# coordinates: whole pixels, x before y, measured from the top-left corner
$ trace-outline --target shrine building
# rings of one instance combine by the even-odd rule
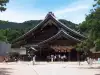
[[[82,42],[86,37],[81,34],[78,32],[70,28],[66,25],[62,23],[58,20],[56,18],[52,12],[49,12],[46,16],[44,20],[42,21],[37,25],[26,33],[18,38],[14,41],[13,46],[24,47],[26,48],[26,55],[28,55],[29,49],[30,48],[34,48],[36,51],[35,52],[30,49],[31,53],[32,54],[36,54],[37,57],[36,60],[46,60],[47,56],[53,54],[53,55],[57,55],[58,54],[63,55],[65,54],[67,56],[68,60],[73,61],[77,61],[78,55],[79,52],[76,51],[75,46],[78,43]]]

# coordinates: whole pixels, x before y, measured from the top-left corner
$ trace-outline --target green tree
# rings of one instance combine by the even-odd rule
[[[6,29],[1,29],[0,32],[0,41],[9,42],[10,43],[14,40],[20,36],[24,34],[24,29],[12,29],[8,28]]]
[[[89,46],[90,44],[91,46],[92,47],[88,47],[91,48],[95,47],[95,49],[100,50],[100,46],[99,48],[100,44],[100,0],[95,0],[96,2],[97,3],[93,5],[93,9],[91,10],[90,14],[87,15],[85,21],[81,23],[79,29],[80,27],[80,31],[84,33],[88,38],[88,39],[92,41],[93,45],[92,43],[92,46],[91,43],[90,41],[86,41]]]
[[[95,47],[96,51],[100,51],[100,39],[97,39],[95,42]]]
[[[6,4],[10,1],[8,0],[0,0],[0,10],[1,12],[6,10],[6,6],[5,8]]]
[[[5,31],[6,30],[1,29],[0,32],[0,41],[7,42],[7,37],[4,35]]]

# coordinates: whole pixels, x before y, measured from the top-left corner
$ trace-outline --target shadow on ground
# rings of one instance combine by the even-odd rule
[[[94,74],[96,75],[100,75],[100,74]]]
[[[10,75],[11,74],[10,70],[12,69],[10,68],[0,68],[0,75]]]
[[[100,69],[100,65],[99,67],[81,67],[78,69]]]
[[[100,69],[100,66],[96,67],[91,67],[93,66],[88,67],[84,67],[81,66],[77,67],[70,67],[73,68],[85,69]]]

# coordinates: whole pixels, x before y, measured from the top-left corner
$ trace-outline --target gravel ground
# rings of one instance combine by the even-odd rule
[[[98,63],[92,64],[94,65],[89,65],[85,62],[81,62],[81,65],[78,64],[78,62],[48,62],[50,63],[44,62],[36,62],[36,65],[32,65],[32,62],[13,62],[11,63],[0,63],[0,75],[100,75],[100,64]]]

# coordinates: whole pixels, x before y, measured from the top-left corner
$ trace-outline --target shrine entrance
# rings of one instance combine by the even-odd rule
[[[71,46],[52,46],[52,47],[54,50],[54,55],[60,55],[62,58],[62,56],[66,56],[66,60],[64,61],[77,61],[78,59],[77,60],[78,56],[78,53],[75,48],[74,48]]]
[[[53,56],[55,58],[55,61],[61,61],[62,60],[62,57],[66,57],[66,59],[64,61],[77,61],[78,60],[78,54],[77,53],[77,51],[74,48],[70,47],[69,48],[67,46],[61,47],[61,46],[58,47],[58,46],[57,47],[46,47],[46,48],[39,48],[38,52],[35,53],[37,57],[36,58],[37,61],[47,61],[49,59],[50,61],[51,57]],[[66,47],[66,48],[65,47]],[[62,49],[63,48],[63,49]],[[56,57],[56,58],[55,57]]]

